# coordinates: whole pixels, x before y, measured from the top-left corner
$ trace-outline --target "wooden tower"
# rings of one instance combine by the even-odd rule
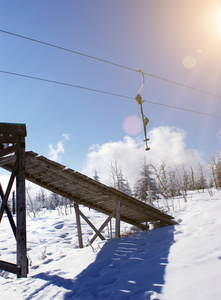
[[[0,269],[17,274],[17,277],[27,277],[28,271],[27,249],[26,234],[26,210],[25,187],[25,150],[26,124],[16,124],[0,123],[0,166],[3,165],[7,162],[13,161],[14,163],[13,169],[5,192],[4,192],[0,182],[0,194],[2,201],[0,209],[0,223],[4,212],[6,212],[13,232],[16,240],[17,248],[17,263],[15,264],[3,261],[0,260]],[[11,212],[7,204],[10,193],[15,179],[16,181],[16,225]]]

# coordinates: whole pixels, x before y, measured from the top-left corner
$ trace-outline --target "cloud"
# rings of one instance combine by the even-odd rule
[[[62,136],[63,138],[64,136],[65,140],[69,140],[71,135],[72,134],[63,133]]]
[[[58,141],[58,142],[54,148],[52,144],[49,145],[49,151],[48,155],[49,159],[50,159],[54,161],[61,162],[61,158],[65,151],[64,149],[64,145],[63,145],[62,141]]]
[[[164,126],[160,126],[162,127],[155,128],[149,132],[150,144],[151,151],[150,152],[150,161],[155,164],[158,164],[164,161],[171,165],[177,165],[184,164],[193,166],[196,165],[196,161],[201,163],[202,159],[200,154],[197,150],[191,149],[186,149],[185,139],[187,134],[184,130],[174,127]]]
[[[151,150],[149,151],[145,151],[145,145],[142,139],[137,139],[127,136],[124,137],[123,141],[113,142],[109,142],[102,145],[93,145],[89,150],[84,164],[83,173],[93,178],[95,167],[98,172],[99,177],[101,181],[106,184],[108,183],[109,172],[109,168],[111,161],[117,161],[122,167],[124,175],[132,187],[140,172],[140,169],[145,159],[147,163],[158,165],[164,162],[172,166],[180,164],[185,164],[185,166],[196,166],[198,162],[202,162],[203,161],[199,152],[193,149],[187,149],[184,141],[186,136],[186,132],[178,128],[165,126],[152,129],[148,135],[150,139],[148,145]]]
[[[60,141],[58,141],[55,147],[51,144],[49,146],[49,151],[48,156],[50,160],[56,161],[60,163],[62,158],[62,155],[65,153],[64,144],[61,139]],[[71,134],[64,133],[61,135],[65,140],[69,140],[71,135]]]
[[[214,134],[217,136],[221,139],[221,129],[219,130]]]

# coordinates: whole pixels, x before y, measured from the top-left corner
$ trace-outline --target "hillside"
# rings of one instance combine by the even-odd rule
[[[28,217],[28,254],[31,266],[28,278],[17,279],[15,275],[0,270],[1,299],[91,299],[149,299],[180,300],[193,299],[197,300],[220,299],[221,293],[220,279],[221,275],[221,221],[220,217],[221,205],[221,192],[213,191],[212,197],[207,191],[204,193],[190,192],[185,207],[182,199],[175,199],[181,202],[181,207],[175,214],[176,219],[180,221],[179,225],[166,227],[146,232],[137,232],[129,236],[102,242],[98,239],[93,245],[82,249],[77,249],[77,233],[74,210],[67,215],[60,214],[56,211],[43,211],[35,218]],[[4,215],[1,225],[0,246],[1,260],[15,261],[15,242],[7,219]],[[81,209],[92,221],[98,227],[106,217],[101,214],[85,208]],[[83,222],[84,243],[87,244],[88,240],[93,234],[87,225]],[[129,226],[123,222],[122,231],[126,233]],[[107,227],[104,231],[105,237],[110,236]]]

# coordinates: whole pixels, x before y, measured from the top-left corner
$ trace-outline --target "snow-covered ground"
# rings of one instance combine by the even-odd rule
[[[102,243],[98,237],[94,244],[83,249],[78,248],[76,223],[74,211],[66,215],[59,215],[57,211],[43,211],[35,218],[27,217],[28,243],[28,254],[30,262],[29,277],[17,279],[15,275],[0,270],[0,299],[82,299],[142,299],[187,300],[191,299],[198,300],[221,300],[221,192],[214,191],[212,198],[207,191],[204,193],[189,193],[187,205],[180,198],[181,208],[174,216],[181,221],[179,225],[166,227],[146,232],[137,232],[129,236],[118,239],[110,239]],[[7,217],[4,215],[0,228],[0,259],[15,263],[15,241]],[[94,224],[98,228],[107,217],[88,208],[80,207]],[[84,222],[82,228],[85,246],[94,233]],[[130,226],[122,223],[122,232],[126,232]],[[110,234],[110,230],[106,227],[103,233],[107,238]]]

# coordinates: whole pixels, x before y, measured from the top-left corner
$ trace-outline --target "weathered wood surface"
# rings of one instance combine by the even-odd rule
[[[121,206],[120,211],[120,216],[121,220],[145,230],[145,222],[155,222],[161,220],[166,225],[172,225],[176,224],[172,217],[160,211],[155,208],[140,201],[122,192],[98,182],[76,171],[69,169],[62,165],[48,159],[31,151],[26,153],[26,162],[25,175],[26,179],[40,186],[67,198],[76,203],[81,204],[94,209],[109,216],[116,207],[116,201],[120,201]],[[9,171],[12,171],[13,165],[13,159],[7,160],[9,159],[0,158],[0,166]]]
[[[20,136],[24,137],[27,136],[26,125],[27,124],[10,123],[0,123],[0,136],[2,135],[10,137]]]

